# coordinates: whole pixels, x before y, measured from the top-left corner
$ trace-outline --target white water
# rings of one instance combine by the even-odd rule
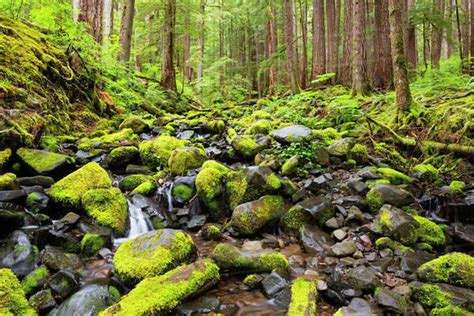
[[[141,208],[133,204],[129,199],[128,204],[129,208],[129,212],[130,230],[127,236],[123,238],[119,238],[114,240],[114,246],[118,246],[124,242],[149,231],[151,226],[147,217],[143,213]]]

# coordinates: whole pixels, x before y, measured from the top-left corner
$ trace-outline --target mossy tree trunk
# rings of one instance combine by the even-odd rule
[[[393,74],[392,57],[389,33],[390,35],[388,4],[388,0],[375,0],[375,41],[377,56],[375,59],[375,67],[374,86],[377,88],[386,90],[391,88],[393,83]]]
[[[176,77],[174,65],[174,57],[175,34],[176,12],[176,0],[165,0],[165,4],[164,31],[164,45],[162,63],[162,68],[161,75],[162,73],[161,83],[164,89],[176,90]]]
[[[120,35],[120,39],[121,53],[119,58],[121,62],[128,64],[130,59],[131,43],[135,6],[135,0],[127,0],[123,5],[122,17],[121,24]]]
[[[79,9],[78,22],[86,22],[89,26],[88,33],[98,42],[96,43],[102,44],[103,36],[103,11],[104,5],[103,0],[79,0]]]

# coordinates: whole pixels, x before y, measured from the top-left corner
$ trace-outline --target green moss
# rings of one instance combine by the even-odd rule
[[[429,284],[424,284],[412,287],[413,291],[413,297],[424,306],[430,308],[438,307],[442,307],[450,305],[451,298],[449,294],[441,290],[438,286]]]
[[[246,134],[253,135],[261,134],[265,134],[265,135],[269,133],[272,127],[272,125],[270,121],[266,120],[259,120],[255,122],[246,130]]]
[[[208,211],[212,217],[218,219],[221,215],[223,210],[221,205],[219,202],[224,192],[223,177],[226,175],[220,170],[208,167],[201,170],[196,178],[196,185],[197,195],[200,201],[203,202]]]
[[[252,118],[258,120],[272,120],[274,119],[272,115],[269,113],[262,110],[257,110],[252,113]]]
[[[195,169],[201,167],[204,162],[207,158],[206,154],[195,148],[187,147],[175,149],[172,153],[168,161],[168,165],[172,174],[177,175],[184,175],[187,171],[191,169]]]
[[[140,143],[139,148],[140,156],[143,163],[150,167],[154,168],[167,166],[169,160],[173,151],[173,150],[184,147],[187,143],[174,137],[164,135],[151,140]]]
[[[442,282],[454,285],[474,288],[474,258],[466,254],[454,252],[442,256],[426,263],[419,267],[417,272],[421,280],[424,280],[430,282]]]
[[[223,133],[225,130],[225,122],[222,120],[213,120],[208,122],[207,126],[210,131],[214,133],[219,134]]]
[[[413,169],[414,172],[417,178],[422,180],[425,181],[434,181],[438,178],[439,172],[435,167],[430,164],[417,164]]]
[[[378,184],[390,184],[390,181],[386,179],[376,179],[372,180],[367,180],[366,182],[367,186],[371,189],[377,185]]]
[[[288,311],[288,315],[295,316],[299,316],[316,315],[317,311],[316,301],[317,297],[317,291],[315,283],[310,281],[307,281],[302,278],[296,279],[291,288],[291,300]]]
[[[5,170],[10,160],[11,154],[12,154],[12,150],[9,148],[7,148],[1,151],[0,152],[0,171]]]
[[[248,185],[246,174],[245,170],[241,170],[236,172],[231,172],[227,174],[225,186],[226,199],[230,209],[232,210],[240,204],[245,195],[247,191]]]
[[[75,163],[74,159],[70,157],[64,155],[51,152],[47,151],[38,150],[23,148],[19,148],[16,153],[23,163],[30,168],[35,172],[42,175],[53,170],[64,163],[70,164],[71,165]]]
[[[118,188],[112,188],[108,189],[96,189],[88,191],[82,198],[82,202],[86,213],[101,225],[112,228],[116,234],[121,235],[125,233],[127,224],[128,214],[128,204],[124,196]]]
[[[397,185],[404,184],[409,184],[413,182],[413,178],[410,177],[396,170],[389,168],[376,168],[375,171],[377,173],[383,177],[389,180],[391,184]]]
[[[192,198],[194,194],[194,190],[191,188],[185,185],[179,185],[173,187],[172,194],[175,199],[187,201],[191,199]]]
[[[228,174],[230,171],[230,169],[224,165],[214,160],[209,160],[204,162],[201,168],[204,169],[210,168],[215,169],[219,171],[224,174]]]
[[[138,194],[145,196],[151,196],[157,189],[157,185],[155,181],[145,181],[136,187],[131,193],[131,195]]]
[[[438,247],[444,246],[446,241],[445,235],[441,228],[435,223],[421,216],[416,216],[412,217],[420,224],[418,231],[419,239],[424,242],[426,242],[433,246]]]
[[[101,313],[100,316],[115,315],[119,316],[140,315],[162,315],[172,313],[173,310],[186,299],[217,283],[220,278],[218,266],[210,260],[201,260],[191,265],[185,266],[181,266],[161,276],[148,278],[139,283],[130,293],[123,297],[119,303],[110,307]]]
[[[357,163],[362,164],[366,163],[368,160],[368,150],[366,146],[362,144],[355,144],[351,149],[349,152],[349,157],[355,160]]]
[[[383,201],[381,197],[376,191],[376,190],[372,188],[367,194],[366,197],[367,202],[371,211],[374,212],[378,211],[383,205]]]
[[[409,247],[407,247],[402,244],[387,237],[382,237],[376,240],[376,245],[379,250],[381,250],[386,248],[390,249],[394,251],[398,249],[399,250],[403,253],[407,252],[405,251],[413,250]]]
[[[221,268],[231,270],[256,270],[264,272],[269,272],[275,269],[279,269],[288,270],[289,264],[285,256],[280,253],[271,251],[258,251],[253,253],[249,252],[243,252],[233,245],[225,243],[221,243],[216,246],[213,251],[211,256],[214,260]]]
[[[327,129],[318,130],[314,130],[312,131],[312,135],[316,138],[323,141],[325,145],[329,145],[335,141],[341,139],[341,137],[339,133],[336,129],[332,128],[325,128]]]
[[[100,148],[109,146],[114,145],[118,145],[121,141],[128,140],[133,140],[137,139],[137,135],[135,135],[132,129],[126,128],[128,129],[122,129],[121,131],[109,134],[106,134],[102,136],[91,138],[84,138],[79,141],[78,149],[88,151],[94,148]]]
[[[186,233],[179,231],[172,233],[168,230],[163,230],[153,231],[139,236],[122,244],[118,249],[116,253],[113,261],[116,271],[121,279],[129,283],[134,283],[140,280],[160,275],[189,260],[195,252],[195,246],[191,237]]]
[[[64,211],[71,210],[77,210],[81,208],[81,199],[86,192],[93,189],[106,188],[110,188],[112,184],[107,172],[96,163],[95,162],[91,162],[52,185],[48,193],[54,202],[63,207]]]
[[[26,298],[23,290],[17,278],[10,269],[0,269],[0,315],[10,316],[21,315],[23,316],[36,315],[35,311],[30,307]]]
[[[121,180],[119,184],[119,188],[124,192],[132,191],[139,186],[144,183],[148,181],[154,181],[152,177],[147,175],[139,174],[133,174],[135,175],[130,175]]]
[[[221,239],[222,235],[221,230],[218,226],[214,225],[211,225],[207,227],[204,234],[207,240],[217,240]]]
[[[408,164],[407,160],[396,150],[395,146],[391,146],[385,143],[376,143],[374,146],[375,153],[384,158],[389,165],[395,166],[399,166],[403,168],[405,168]]]
[[[119,129],[132,129],[134,133],[135,133],[139,134],[144,132],[148,129],[148,125],[143,121],[141,117],[135,116],[131,116],[127,118],[120,124]]]
[[[451,192],[457,194],[458,194],[462,193],[465,187],[465,183],[461,181],[452,181],[449,186],[450,193]]]
[[[246,135],[242,136],[235,136],[231,143],[232,147],[244,158],[248,159],[252,159],[257,153],[261,151],[264,147],[258,144],[257,143],[253,137]]]
[[[303,224],[311,222],[312,217],[309,213],[303,210],[299,205],[295,205],[286,212],[282,218],[282,222],[285,229],[289,230],[296,233],[299,233],[303,225]]]
[[[99,235],[95,234],[85,234],[81,241],[81,253],[85,256],[90,258],[95,257],[104,246],[104,241]]]
[[[258,281],[261,280],[261,279],[258,274],[251,274],[247,276],[246,276],[243,281],[244,282],[242,283],[251,288],[253,288]]]
[[[472,316],[472,313],[464,309],[457,306],[450,305],[440,308],[436,308],[431,311],[431,316]]]
[[[115,168],[124,168],[128,164],[137,158],[138,158],[139,154],[138,148],[134,146],[124,146],[113,149],[107,157],[107,162],[110,167]]]
[[[16,179],[16,175],[12,173],[5,173],[7,174],[0,175],[0,190],[14,190],[18,185]]]
[[[297,156],[293,156],[290,158],[282,165],[281,172],[282,175],[290,175],[296,172],[297,167],[298,169],[299,161],[299,157]]]
[[[113,286],[109,286],[108,289],[108,293],[111,301],[114,302],[118,302],[120,300],[121,296],[121,295],[117,288]]]
[[[46,266],[42,265],[27,275],[21,282],[21,286],[26,295],[28,295],[32,293],[32,291],[38,287],[40,282],[45,280],[49,276],[49,272]]]

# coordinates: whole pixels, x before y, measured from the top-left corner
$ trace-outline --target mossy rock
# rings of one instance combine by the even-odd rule
[[[26,295],[30,295],[32,293],[36,290],[40,288],[45,284],[47,280],[50,275],[50,273],[46,266],[42,265],[37,268],[25,277],[21,282],[21,286]]]
[[[184,147],[173,150],[170,157],[168,161],[168,165],[170,170],[172,174],[177,175],[184,175],[187,171],[191,169],[195,169],[201,167],[204,162],[207,158],[204,152],[196,148],[188,147]]]
[[[143,279],[158,276],[184,263],[188,263],[196,257],[196,248],[191,237],[183,231],[168,229],[162,229],[143,234],[122,244],[118,249],[115,255],[113,262],[117,273],[121,279],[130,284],[135,283]]]
[[[84,209],[88,215],[101,225],[112,228],[117,235],[123,235],[125,232],[127,227],[128,211],[128,204],[121,191],[117,188],[110,188],[108,189],[93,189],[86,192],[82,198],[82,202]]]
[[[401,207],[409,204],[414,201],[413,197],[409,192],[405,190],[390,184],[377,184],[366,194],[366,199],[369,207],[372,212],[376,212],[385,204],[389,204],[397,207]]]
[[[121,169],[125,168],[129,164],[137,162],[139,157],[139,152],[137,147],[133,146],[122,146],[112,150],[107,157],[106,161],[109,167],[113,169]]]
[[[454,252],[442,256],[431,261],[425,263],[417,269],[417,274],[420,280],[430,282],[441,282],[463,287],[474,288],[474,258],[467,254]]]
[[[266,148],[266,145],[258,143],[254,137],[247,135],[243,135],[241,136],[237,136],[232,139],[231,145],[240,156],[245,159],[252,159],[261,151]]]
[[[464,288],[441,283],[429,284],[415,281],[410,283],[410,287],[413,291],[412,298],[421,303],[426,308],[434,308],[441,309],[449,306],[450,307],[464,308],[474,312],[474,291]]]
[[[299,156],[295,155],[296,156],[293,156],[287,160],[285,162],[282,166],[281,169],[281,174],[284,175],[290,175],[296,173],[296,171],[299,165]]]
[[[1,172],[7,169],[7,167],[10,161],[10,159],[12,155],[12,151],[10,148],[6,148],[6,149],[0,151],[0,172]]]
[[[414,244],[419,238],[418,231],[420,224],[403,210],[385,204],[380,210],[374,221],[373,228],[374,231],[383,235],[394,239],[406,245]]]
[[[75,160],[71,157],[64,155],[42,150],[29,149],[25,148],[21,148],[17,150],[16,154],[20,160],[22,165],[26,168],[27,172],[32,175],[37,175],[50,176],[56,179],[58,179],[66,175],[74,169]]]
[[[138,135],[135,135],[132,129],[127,128],[114,133],[107,134],[100,136],[92,138],[84,138],[79,141],[78,149],[86,151],[89,151],[95,148],[103,148],[120,145],[121,142],[129,140],[137,140]]]
[[[331,218],[335,215],[335,210],[330,200],[321,195],[306,199],[295,205],[286,212],[282,218],[282,224],[285,229],[298,234],[304,223],[315,223],[322,226]]]
[[[105,243],[101,236],[100,236],[96,234],[85,234],[81,241],[81,254],[87,258],[92,258],[97,256],[99,252],[99,250],[103,248],[105,244]]]
[[[266,224],[281,217],[286,211],[287,207],[284,200],[281,196],[273,195],[268,195],[262,197],[258,200],[242,204],[236,207],[233,212],[230,224],[234,230],[244,235],[253,235],[260,231]]]
[[[342,157],[346,157],[349,155],[353,140],[350,138],[342,138],[344,139],[337,140],[330,144],[327,148],[328,152],[331,156]]]
[[[158,187],[156,182],[153,180],[148,180],[150,181],[146,181],[137,186],[130,194],[130,195],[134,195],[139,194],[145,196],[152,196],[156,191]]]
[[[127,192],[132,191],[139,186],[144,183],[148,181],[154,181],[152,176],[141,174],[135,174],[127,176],[121,180],[119,184],[119,188],[124,192]]]
[[[465,187],[465,183],[462,181],[452,181],[449,186],[449,191],[453,194],[461,194],[463,191]]]
[[[68,211],[72,211],[81,209],[81,202],[82,198],[89,190],[96,189],[105,189],[110,188],[112,184],[108,174],[100,165],[94,162],[91,162],[52,185],[48,193],[52,200],[61,210],[64,214]]]
[[[212,260],[204,259],[189,265],[183,265],[160,276],[147,278],[139,283],[130,293],[125,296],[117,303],[99,314],[101,316],[115,315],[119,316],[140,315],[159,315],[172,314],[174,309],[189,298],[203,292],[218,283],[220,279],[219,268]]]
[[[222,120],[212,120],[205,124],[204,129],[209,132],[216,134],[221,134],[225,131],[226,127],[225,122]]]
[[[10,269],[0,269],[0,314],[5,316],[12,315],[32,316],[37,315],[33,308],[29,305],[19,281]]]
[[[367,163],[368,159],[368,150],[366,146],[362,144],[356,144],[350,149],[349,153],[349,157],[354,160],[359,164],[363,164]]]
[[[19,186],[17,180],[16,175],[12,173],[5,173],[7,174],[0,175],[0,191],[5,190],[15,190],[19,188]]]
[[[138,134],[146,132],[149,128],[147,124],[145,123],[141,117],[137,116],[131,116],[127,118],[120,124],[119,129],[129,129],[133,130],[134,133]]]
[[[423,181],[428,181],[430,182],[434,181],[438,179],[439,171],[433,165],[429,164],[419,164],[413,167],[413,171],[416,177],[417,178]]]
[[[446,242],[446,238],[444,233],[442,229],[435,223],[421,216],[414,215],[416,216],[412,217],[418,222],[420,226],[418,230],[419,240],[427,243],[435,247],[443,247]]]
[[[413,183],[414,179],[396,170],[389,168],[378,168],[374,169],[374,171],[381,176],[386,179],[390,181],[391,184],[396,185],[404,184],[408,184]]]
[[[151,140],[140,143],[139,148],[140,156],[144,164],[152,168],[164,167],[167,166],[172,153],[174,149],[182,148],[186,146],[186,141],[180,140],[174,137],[164,135],[166,136],[160,136]]]
[[[386,249],[390,249],[393,251],[399,250],[401,253],[405,253],[407,251],[412,250],[412,248],[405,246],[399,242],[395,241],[388,237],[382,237],[378,239],[377,239],[375,243],[378,249],[381,250]]]
[[[289,265],[285,256],[278,252],[269,249],[255,250],[242,250],[233,245],[226,243],[219,243],[214,249],[211,255],[211,257],[219,267],[226,270],[237,271],[255,270],[262,272],[270,272],[276,269],[288,270]]]
[[[317,290],[316,285],[313,281],[308,281],[302,278],[298,278],[292,285],[291,290],[291,301],[288,310],[288,315],[295,316],[305,316],[316,315],[317,311],[317,307],[316,303],[317,297]]]
[[[267,120],[258,120],[250,125],[250,126],[246,131],[245,133],[251,135],[256,135],[261,134],[266,135],[271,131],[272,127],[271,121]]]
[[[203,164],[202,169],[196,177],[196,186],[197,196],[213,219],[219,219],[223,214],[224,207],[223,204],[223,200],[224,188],[223,179],[230,171],[228,168],[216,162],[209,161]]]

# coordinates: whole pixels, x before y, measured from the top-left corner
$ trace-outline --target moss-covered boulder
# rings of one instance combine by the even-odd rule
[[[374,221],[373,230],[383,235],[394,239],[402,243],[407,245],[415,243],[419,237],[418,233],[419,223],[404,211],[389,205],[384,205],[378,213]]]
[[[140,156],[144,164],[152,168],[163,167],[167,166],[169,160],[174,149],[185,147],[187,141],[180,140],[174,137],[163,135],[165,136],[160,136],[151,140],[140,143],[139,148]]]
[[[463,287],[474,288],[474,258],[467,254],[454,252],[442,256],[431,261],[425,263],[417,269],[417,274],[420,280],[430,282],[441,282]]]
[[[2,172],[6,170],[9,163],[12,155],[12,150],[9,148],[7,148],[3,150],[0,150],[0,172]]]
[[[205,291],[215,285],[220,279],[219,268],[215,263],[210,260],[201,260],[189,265],[183,265],[160,276],[148,278],[140,282],[130,293],[126,295],[116,304],[103,311],[99,316],[116,315],[121,315],[125,316],[134,315],[163,315],[172,313],[175,308],[187,299]]]
[[[124,177],[119,183],[119,187],[123,192],[127,192],[132,191],[140,185],[148,181],[154,181],[152,176],[141,174],[134,174]]]
[[[238,136],[234,137],[231,143],[232,146],[235,150],[242,158],[247,159],[252,159],[261,151],[267,147],[267,144],[258,142],[256,138],[248,135]]]
[[[350,149],[349,154],[350,158],[355,160],[358,164],[363,164],[367,163],[368,159],[368,150],[366,146],[362,144],[356,144]]]
[[[82,198],[89,190],[103,188],[110,188],[112,184],[107,172],[95,162],[91,162],[52,185],[48,193],[52,200],[64,214],[68,211],[81,209],[81,202]]]
[[[443,308],[448,306],[455,307],[459,307],[468,309],[472,312],[474,312],[474,291],[464,288],[441,283],[429,284],[415,281],[409,284],[413,292],[412,297],[415,300],[421,303],[425,308]]]
[[[130,194],[130,195],[134,195],[139,194],[145,196],[152,196],[156,191],[158,187],[156,182],[153,180],[148,180],[150,181],[146,181],[137,186]]]
[[[119,129],[129,129],[133,130],[134,133],[138,134],[146,132],[149,128],[147,124],[138,116],[131,116],[122,121],[122,122],[119,127]]]
[[[347,157],[349,154],[353,140],[350,138],[342,138],[344,139],[337,140],[330,144],[327,148],[328,152],[331,156],[342,157]]]
[[[128,211],[128,204],[121,191],[117,188],[110,188],[108,189],[96,189],[90,190],[83,195],[82,202],[84,209],[88,215],[101,225],[112,228],[117,235],[123,235],[125,232],[127,227]]]
[[[256,270],[262,272],[270,272],[275,269],[288,269],[289,265],[285,256],[270,249],[252,250],[242,250],[228,243],[221,243],[215,247],[211,255],[212,258],[220,268],[227,270],[236,271]]]
[[[139,152],[137,147],[133,146],[122,146],[112,150],[107,157],[106,161],[109,167],[113,169],[124,169],[128,164],[132,164],[138,161],[139,156]]]
[[[172,192],[172,196],[174,200],[175,201],[179,204],[183,204],[187,202],[194,196],[195,192],[194,188],[188,185],[184,184],[181,184],[173,186]]]
[[[79,141],[78,149],[85,151],[89,151],[95,148],[108,148],[114,146],[119,146],[122,142],[126,141],[137,140],[138,136],[134,133],[132,129],[127,128],[120,131],[91,138],[84,138]]]
[[[81,241],[81,254],[87,258],[91,258],[97,256],[97,253],[98,255],[100,249],[104,247],[105,243],[102,237],[96,234],[85,234]]]
[[[413,167],[413,171],[416,177],[417,178],[423,181],[434,181],[438,178],[439,172],[433,165],[429,164],[419,164]]]
[[[325,224],[325,222],[335,215],[335,209],[330,200],[321,195],[306,199],[289,209],[284,215],[282,219],[283,227],[287,230],[295,232],[299,232],[304,223],[310,223],[315,222],[321,226]]]
[[[452,181],[449,186],[449,190],[451,194],[461,194],[463,191],[466,185],[463,181]]]
[[[413,202],[414,200],[413,196],[407,191],[403,189],[393,185],[389,184],[383,184],[379,183],[374,185],[371,190],[367,193],[366,198],[368,204],[371,211],[374,212],[378,211],[384,204],[389,204],[397,207],[401,207],[409,204]]]
[[[0,191],[5,190],[15,190],[19,188],[19,186],[17,180],[16,175],[12,173],[5,173],[7,174],[0,175]]]
[[[223,178],[231,172],[227,167],[214,161],[208,161],[203,164],[202,169],[196,177],[196,186],[197,196],[213,219],[218,219],[223,215],[224,209],[224,204],[223,206],[225,188]]]
[[[246,134],[252,135],[256,135],[261,134],[267,135],[270,131],[272,127],[271,121],[267,120],[258,120],[250,125],[250,127],[246,130]]]
[[[308,281],[302,278],[298,278],[292,285],[291,290],[291,301],[288,310],[288,315],[295,316],[312,316],[316,315],[317,309],[316,301],[317,299],[317,290],[316,285],[313,281]]]
[[[191,169],[195,169],[201,167],[204,162],[207,158],[205,152],[193,147],[184,147],[173,150],[170,157],[168,161],[168,165],[172,174],[177,175],[184,175],[187,171]]]
[[[413,183],[414,179],[401,172],[398,171],[391,168],[375,168],[374,171],[382,177],[390,181],[391,184],[396,185],[404,184],[408,184]]]
[[[392,238],[386,237],[382,237],[377,239],[375,243],[378,249],[380,250],[389,249],[393,251],[398,251],[402,253],[404,253],[407,251],[412,250],[412,248],[405,246],[399,242],[391,239]]]
[[[45,284],[47,280],[50,275],[50,273],[46,266],[42,265],[41,265],[25,277],[21,282],[21,286],[26,295],[29,295],[36,290],[40,288]]]
[[[196,257],[196,248],[191,237],[183,231],[168,229],[162,229],[143,234],[122,244],[118,249],[116,253],[113,262],[117,273],[126,283],[135,283],[143,279],[160,275],[184,263],[188,263]]]
[[[225,131],[226,127],[225,122],[222,120],[210,120],[210,121],[204,124],[203,129],[208,132],[216,134],[221,134]]]
[[[37,314],[29,305],[19,281],[10,269],[0,269],[0,314],[5,316],[12,315],[33,316]]]
[[[282,166],[281,169],[281,174],[284,175],[290,175],[295,173],[299,165],[299,156],[295,155],[296,156],[293,156],[287,160],[285,162]]]
[[[25,168],[26,172],[32,175],[37,175],[50,176],[56,179],[58,179],[66,175],[70,172],[74,170],[75,161],[72,157],[47,151],[24,148],[19,148],[16,153],[23,167]]]
[[[268,223],[279,218],[286,212],[287,208],[283,197],[275,195],[266,195],[255,201],[245,203],[236,207],[233,212],[230,224],[233,229],[238,232],[245,235],[251,235],[255,234]]]
[[[418,222],[419,226],[418,233],[419,239],[421,242],[425,242],[431,245],[436,247],[440,247],[444,246],[446,242],[446,238],[444,233],[442,229],[438,225],[432,221],[421,216],[414,216],[413,218]]]

